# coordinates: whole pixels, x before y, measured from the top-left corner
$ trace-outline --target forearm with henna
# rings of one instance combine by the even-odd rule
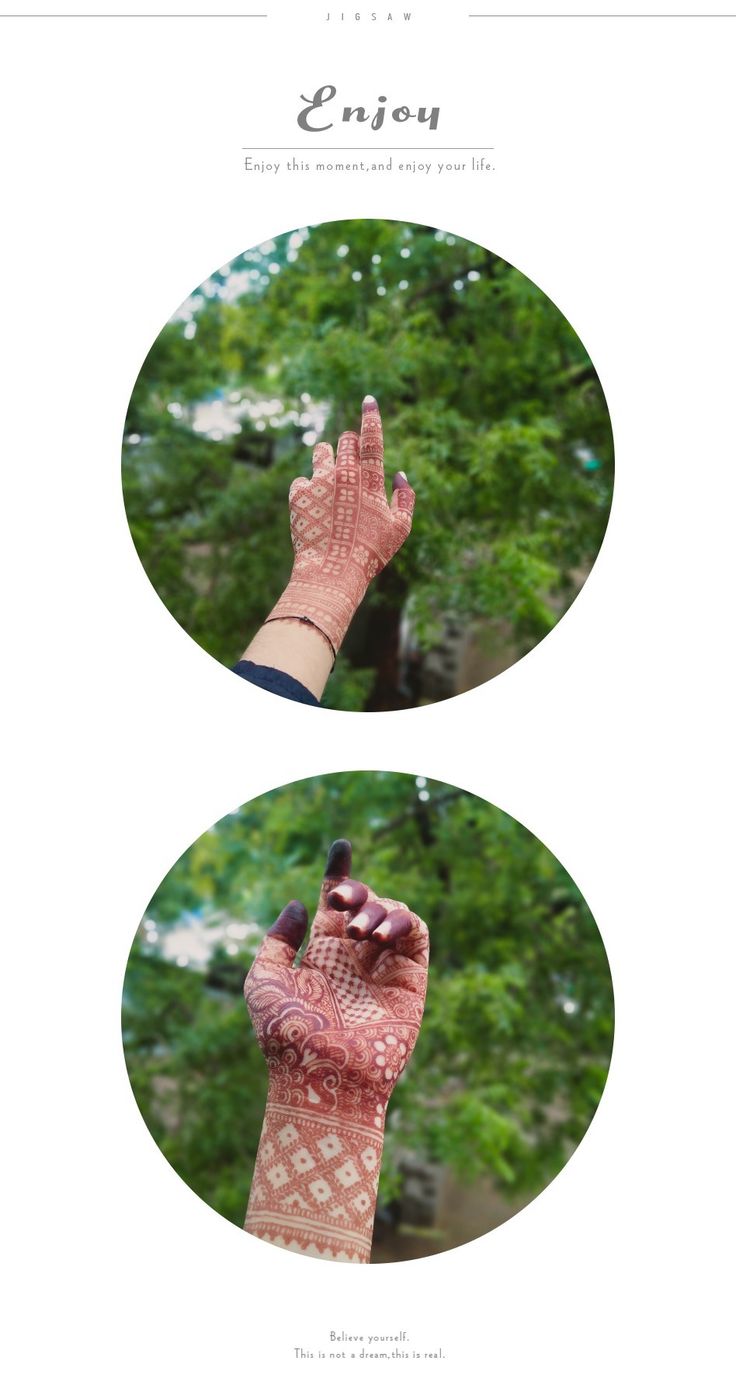
[[[269,1071],[268,1097],[245,1224],[246,1231],[270,1242],[312,1256],[360,1263],[369,1261],[387,1106],[390,1095],[414,1048],[422,1018],[426,990],[429,947],[427,926],[401,902],[376,896],[365,884],[350,879],[350,845],[345,840],[333,844],[307,949],[298,969],[292,965],[307,928],[306,909],[292,901],[269,931],[245,981],[245,998]]]

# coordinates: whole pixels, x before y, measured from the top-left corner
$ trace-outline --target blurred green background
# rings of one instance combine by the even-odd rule
[[[329,842],[338,837],[352,838],[354,875],[369,882],[378,894],[398,896],[426,920],[432,940],[426,1013],[416,1050],[390,1101],[372,1261],[413,1258],[456,1246],[496,1226],[537,1195],[560,1170],[588,1128],[605,1084],[613,1036],[613,995],[606,954],[593,918],[574,883],[553,855],[521,825],[490,804],[447,784],[397,773],[350,772],[298,781],[255,799],[202,835],[170,870],[151,901],[132,948],[124,986],[123,1035],[130,1080],[145,1122],[172,1167],[203,1200],[238,1226],[243,1223],[266,1097],[266,1066],[254,1038],[242,995],[243,979],[263,934],[289,899],[302,899],[313,914]]]
[[[487,250],[437,228],[383,220],[350,220],[301,228],[244,253],[194,291],[154,342],[134,387],[125,428],[123,463],[125,504],[134,541],[151,582],[173,615],[199,644],[227,666],[235,663],[279,595],[292,570],[287,498],[292,477],[310,474],[312,444],[358,426],[363,395],[377,396],[385,423],[387,475],[404,470],[418,495],[412,536],[373,585],[352,626],[322,703],[346,709],[396,709],[435,701],[473,687],[511,664],[540,640],[563,614],[587,576],[605,532],[614,481],[610,419],[601,386],[581,342],[556,306],[519,271]]]

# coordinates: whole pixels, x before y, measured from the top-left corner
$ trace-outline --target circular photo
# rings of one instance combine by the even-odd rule
[[[613,1036],[613,994],[606,953],[591,912],[563,866],[527,829],[492,805],[452,785],[397,773],[347,772],[295,782],[253,800],[203,834],[166,875],[145,913],[131,950],[124,983],[123,1039],[130,1082],[148,1130],[176,1173],[214,1210],[258,1239],[294,1253],[347,1263],[394,1262],[444,1252],[488,1233],[527,1205],[554,1179],[579,1144],[594,1115],[606,1081]]]
[[[590,572],[606,529],[613,484],[613,446],[606,399],[586,349],[556,305],[521,272],[489,250],[437,227],[361,218],[298,228],[244,252],[194,290],[163,327],[141,369],[130,400],[123,445],[123,483],[128,520],[141,562],[162,602],[195,641],[244,680],[290,700],[348,710],[383,712],[429,704],[477,687],[517,661],[545,636],[569,607]]]

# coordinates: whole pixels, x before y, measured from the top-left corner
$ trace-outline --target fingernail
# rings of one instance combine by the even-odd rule
[[[351,923],[353,929],[360,930],[369,924],[370,916],[365,912],[361,912],[357,915],[356,915]]]
[[[328,904],[337,909],[343,909],[351,904],[356,894],[354,889],[350,887],[341,887],[333,890],[328,896]]]
[[[388,940],[390,933],[391,926],[382,924],[377,927],[373,934],[373,938],[383,941]]]
[[[362,409],[365,411],[377,408],[377,400],[371,395],[366,395],[363,400],[362,405]]]
[[[397,476],[401,477],[404,481],[408,481],[406,474],[402,471],[398,471]]]

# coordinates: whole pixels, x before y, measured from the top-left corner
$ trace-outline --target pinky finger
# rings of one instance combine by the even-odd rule
[[[405,474],[398,471],[394,476],[392,484],[391,512],[410,528],[415,504],[415,493],[409,484]]]
[[[329,443],[321,442],[316,445],[313,451],[312,460],[313,476],[327,476],[334,472],[335,461],[332,447]]]
[[[303,476],[299,476],[293,480],[290,487],[289,494],[289,503],[293,503],[298,496],[309,489],[309,479]]]

